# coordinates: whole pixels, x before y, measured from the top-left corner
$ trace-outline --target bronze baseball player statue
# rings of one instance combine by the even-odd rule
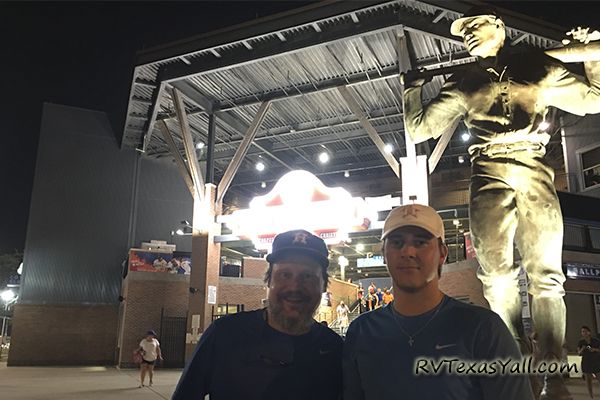
[[[480,265],[478,276],[483,284],[484,294],[492,309],[501,316],[524,350],[529,342],[523,328],[518,282],[519,267],[514,262],[513,246],[515,242],[521,256],[521,262],[530,279],[529,291],[533,297],[532,308],[533,323],[539,339],[540,354],[543,360],[560,361],[566,323],[561,255],[563,231],[562,215],[553,182],[554,172],[544,159],[546,145],[551,137],[539,125],[545,121],[549,106],[578,115],[600,113],[600,54],[596,48],[579,48],[578,52],[593,60],[584,62],[586,78],[569,72],[561,61],[540,51],[513,55],[505,44],[506,35],[504,23],[495,10],[487,7],[474,7],[461,18],[452,23],[451,34],[461,37],[469,53],[477,58],[477,62],[466,66],[449,77],[437,96],[426,105],[422,104],[421,89],[426,79],[405,80],[404,100],[406,129],[416,143],[437,137],[462,117],[474,140],[469,149],[472,165],[470,200],[471,235]],[[546,375],[540,397],[544,399],[572,399],[560,375]],[[574,41],[589,42],[600,34],[580,29],[569,32]]]

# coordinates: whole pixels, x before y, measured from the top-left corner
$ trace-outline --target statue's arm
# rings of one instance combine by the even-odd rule
[[[421,97],[422,89],[422,85],[417,85],[406,87],[404,91],[404,96],[405,128],[414,142],[419,143],[427,140],[430,138],[437,138],[458,119],[464,116],[467,112],[466,101],[464,95],[458,88],[457,82],[450,78],[443,86],[438,96],[432,100],[427,105],[423,105]]]
[[[600,112],[600,61],[589,61],[584,63],[586,75],[587,79],[569,71],[563,66],[556,66],[552,68],[551,78],[544,96],[549,106],[553,106],[576,115],[596,114]]]
[[[572,36],[574,41],[581,42],[578,46],[579,50],[579,56],[588,61],[584,61],[585,78],[570,72],[561,64],[551,69],[548,94],[548,105],[554,106],[568,112],[578,115],[595,114],[600,112],[600,60],[600,56],[598,46],[592,46],[588,44],[591,42],[597,43],[600,39],[600,32],[596,31],[590,32],[589,28],[579,28],[566,33]]]

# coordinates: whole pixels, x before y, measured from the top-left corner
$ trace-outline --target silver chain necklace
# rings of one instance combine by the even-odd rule
[[[397,325],[399,329],[404,335],[408,337],[408,343],[411,348],[415,341],[415,337],[419,335],[430,323],[437,315],[443,306],[446,302],[447,296],[445,296],[442,300],[436,307],[435,311],[428,321],[415,332],[413,334],[409,334],[402,326],[400,323],[399,318],[396,314],[398,312],[392,307],[392,312],[393,318]]]

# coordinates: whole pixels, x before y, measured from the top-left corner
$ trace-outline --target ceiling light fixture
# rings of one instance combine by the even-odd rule
[[[255,168],[259,171],[264,171],[265,167],[265,164],[261,161],[260,161],[255,164]]]
[[[327,152],[323,152],[319,154],[319,161],[323,164],[327,163],[329,160],[329,154]]]

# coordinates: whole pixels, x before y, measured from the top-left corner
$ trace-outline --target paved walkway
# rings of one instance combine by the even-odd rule
[[[138,371],[132,369],[120,370],[115,368],[97,367],[7,367],[5,363],[0,363],[0,397],[4,400],[133,400],[169,400],[182,370],[156,370],[153,387],[138,388],[139,380]],[[570,378],[568,384],[569,388],[574,396],[574,400],[589,400],[583,379],[579,378]],[[596,381],[594,388],[596,393],[600,394],[600,387]]]
[[[0,397],[4,400],[102,400],[106,399],[115,400],[154,400],[169,399],[181,374],[181,370],[156,370],[153,387],[138,388],[139,382],[139,371],[131,369],[120,370],[115,368],[97,367],[7,367],[5,363],[0,363]]]

